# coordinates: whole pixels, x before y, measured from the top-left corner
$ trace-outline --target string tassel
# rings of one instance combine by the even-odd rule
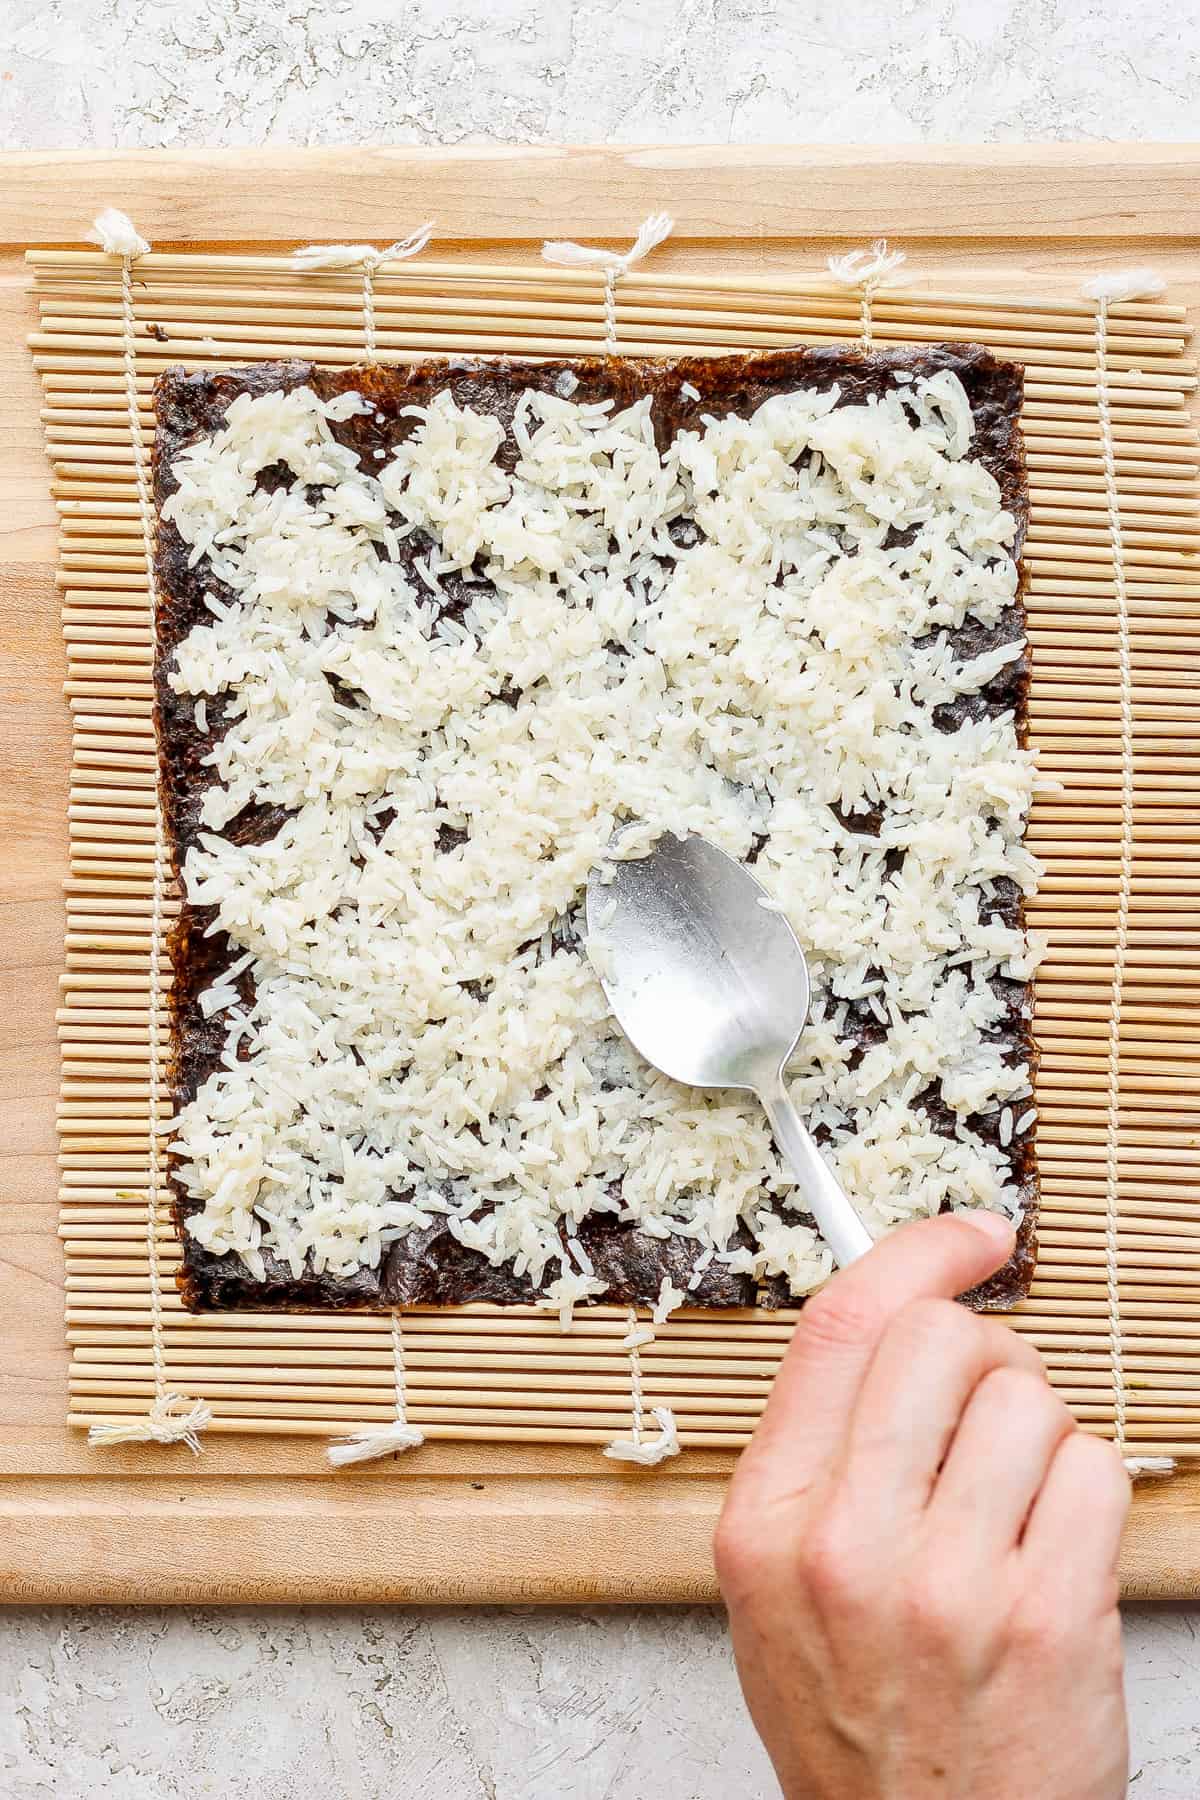
[[[327,1448],[328,1461],[334,1468],[373,1460],[389,1455],[420,1447],[425,1441],[421,1429],[398,1420],[391,1424],[354,1433],[343,1439],[334,1440]]]
[[[291,264],[299,272],[352,269],[368,266],[375,268],[388,261],[405,260],[420,253],[430,242],[434,229],[434,221],[427,221],[408,236],[382,249],[369,245],[309,245],[294,251]]]
[[[656,1436],[640,1435],[627,1439],[615,1439],[606,1446],[603,1453],[608,1458],[645,1466],[654,1466],[680,1453],[675,1419],[670,1407],[653,1407],[651,1415],[659,1428]]]
[[[189,1403],[185,1396],[174,1393],[159,1394],[144,1418],[112,1423],[102,1423],[91,1426],[88,1433],[89,1445],[95,1447],[128,1443],[185,1444],[194,1455],[199,1455],[202,1449],[197,1436],[211,1424],[213,1415],[210,1407],[203,1399]]]
[[[1163,1478],[1174,1474],[1177,1465],[1174,1458],[1165,1456],[1149,1456],[1145,1457],[1126,1457],[1123,1464],[1134,1483],[1142,1480]]]
[[[833,279],[860,292],[862,346],[869,348],[872,342],[872,300],[876,289],[888,282],[907,260],[904,251],[890,249],[886,238],[878,238],[867,248],[861,248],[841,256],[828,257],[827,266]]]
[[[1114,304],[1142,298],[1154,298],[1165,292],[1166,282],[1158,272],[1150,268],[1140,267],[1096,276],[1083,285],[1081,291],[1084,298]]]
[[[87,234],[88,240],[99,245],[107,254],[135,259],[147,254],[152,246],[139,234],[129,217],[117,209],[109,207],[103,210],[95,219],[91,231]]]
[[[624,273],[666,239],[673,229],[674,222],[670,215],[663,212],[650,215],[643,223],[628,251],[621,253],[568,241],[544,241],[542,249],[542,258],[550,264],[579,267],[590,266]]]
[[[877,287],[891,277],[907,261],[905,251],[890,249],[886,238],[878,238],[867,248],[861,248],[841,256],[831,256],[826,264],[834,279],[847,286],[856,287],[866,286]]]
[[[371,1426],[342,1438],[333,1440],[327,1447],[327,1459],[334,1468],[373,1460],[419,1447],[425,1442],[421,1430],[407,1421],[406,1377],[400,1316],[394,1311],[391,1316],[391,1335],[393,1355],[394,1399],[395,1416],[392,1423],[382,1426]]]
[[[545,261],[561,266],[594,267],[603,270],[604,344],[607,355],[615,355],[617,350],[618,324],[616,306],[616,282],[669,235],[673,228],[673,219],[667,213],[656,213],[644,220],[632,245],[623,253],[566,241],[547,241],[543,243],[542,256]]]
[[[378,361],[375,301],[375,278],[380,267],[387,262],[409,259],[422,251],[430,241],[434,227],[433,221],[427,221],[408,236],[381,249],[368,245],[305,246],[292,254],[292,267],[301,273],[351,269],[361,269],[364,348],[367,363],[373,365]]]
[[[607,1458],[643,1466],[654,1466],[681,1452],[675,1420],[672,1410],[665,1406],[653,1407],[651,1415],[657,1426],[657,1434],[647,1436],[645,1429],[645,1418],[640,1350],[654,1341],[654,1333],[650,1326],[639,1324],[636,1309],[631,1307],[628,1316],[628,1329],[621,1346],[628,1352],[629,1364],[632,1421],[630,1437],[613,1439],[602,1452]]]

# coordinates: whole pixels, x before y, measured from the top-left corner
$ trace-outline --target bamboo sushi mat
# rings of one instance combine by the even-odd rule
[[[1127,1450],[1188,1456],[1200,1448],[1200,1179],[1200,941],[1195,906],[1200,827],[1194,806],[1200,637],[1198,442],[1189,404],[1196,377],[1182,308],[1152,301],[1111,306],[1105,326],[1088,300],[886,290],[871,302],[876,344],[976,339],[1024,364],[1032,511],[1028,545],[1032,736],[1062,792],[1037,803],[1028,835],[1047,872],[1029,919],[1051,942],[1037,985],[1041,1253],[1033,1293],[1012,1320],[1044,1352],[1055,1384],[1088,1428],[1115,1433],[1115,1369],[1123,1368]],[[147,579],[126,394],[120,263],[96,252],[32,252],[41,328],[32,336],[61,525],[59,567],[74,729],[60,1119],[72,1425],[143,1416],[155,1392],[147,1226],[151,1031],[165,1048],[166,1012],[149,1019],[155,782]],[[430,1437],[600,1444],[628,1426],[629,1374],[623,1309],[581,1312],[569,1336],[545,1312],[475,1307],[405,1312],[408,1417]],[[157,1225],[164,1351],[171,1386],[211,1402],[215,1430],[320,1436],[393,1418],[391,1321],[372,1315],[188,1315],[173,1289],[179,1254],[164,1204]],[[298,276],[283,258],[152,253],[133,266],[134,373],[143,428],[152,438],[152,380],[169,363],[211,368],[295,355],[343,365],[363,358],[363,277],[353,272]],[[604,343],[603,280],[597,272],[418,260],[380,270],[374,292],[379,358],[398,362],[437,352],[592,353]],[[616,288],[619,345],[626,352],[717,351],[858,338],[860,298],[820,276],[737,280],[656,274],[643,264]],[[753,1428],[795,1314],[676,1314],[641,1357],[646,1403],[673,1407],[683,1444],[737,1448]],[[1110,457],[1106,459],[1102,375],[1107,384]]]

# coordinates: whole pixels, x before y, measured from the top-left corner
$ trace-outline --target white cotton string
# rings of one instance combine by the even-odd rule
[[[368,1461],[421,1446],[424,1442],[423,1433],[407,1421],[406,1379],[400,1314],[394,1311],[391,1316],[391,1334],[393,1361],[395,1419],[386,1426],[373,1426],[331,1442],[327,1449],[328,1460],[335,1468]]]
[[[632,1419],[629,1439],[616,1438],[606,1446],[603,1453],[608,1458],[644,1466],[654,1466],[680,1452],[675,1419],[670,1407],[656,1406],[650,1410],[657,1430],[648,1436],[645,1430],[645,1411],[640,1352],[645,1345],[654,1341],[653,1331],[639,1324],[635,1307],[630,1307],[628,1318],[628,1330],[621,1344],[628,1351],[629,1363]]]
[[[906,261],[905,252],[898,250],[891,250],[886,239],[881,238],[874,241],[869,248],[859,249],[839,257],[829,257],[827,264],[831,276],[843,285],[860,290],[860,331],[863,348],[870,348],[873,340],[872,302],[875,290],[888,282],[892,276]]]
[[[1095,301],[1095,352],[1098,410],[1115,594],[1117,603],[1121,738],[1121,826],[1116,941],[1109,1009],[1105,1180],[1106,1196],[1105,1255],[1110,1364],[1114,1403],[1115,1443],[1134,1479],[1171,1473],[1176,1465],[1171,1457],[1135,1457],[1126,1454],[1127,1402],[1123,1358],[1119,1252],[1120,1054],[1124,975],[1127,955],[1134,847],[1134,738],[1129,603],[1109,388],[1108,351],[1108,308],[1111,303],[1162,293],[1164,281],[1151,270],[1134,270],[1096,278],[1083,287],[1084,297]]]
[[[543,260],[559,266],[603,269],[604,349],[609,356],[618,350],[618,323],[616,305],[616,282],[670,234],[674,220],[667,213],[656,213],[645,219],[629,249],[622,253],[569,241],[545,241],[542,248]],[[639,1325],[635,1308],[629,1308],[628,1330],[621,1344],[628,1354],[631,1404],[631,1437],[613,1439],[603,1450],[606,1458],[651,1467],[680,1452],[675,1419],[669,1407],[654,1407],[651,1413],[656,1429],[647,1436],[640,1350],[654,1339],[653,1330]]]
[[[155,1397],[145,1419],[91,1426],[89,1444],[106,1445],[128,1442],[185,1443],[196,1455],[201,1450],[197,1435],[211,1423],[212,1411],[204,1400],[192,1402],[168,1389],[164,1337],[157,1228],[161,1194],[158,1145],[161,1084],[157,1025],[161,991],[160,943],[162,923],[165,852],[161,800],[156,789],[154,805],[154,839],[149,958],[149,1110],[146,1236],[151,1302],[150,1321]],[[153,645],[156,628],[153,510],[149,476],[149,457],[139,413],[132,263],[151,248],[124,214],[109,208],[96,218],[91,238],[110,254],[121,256],[124,384],[147,576],[150,638]]]
[[[292,258],[292,267],[302,273],[362,268],[363,331],[366,360],[373,364],[378,361],[375,304],[375,280],[378,269],[385,263],[409,259],[424,250],[433,235],[434,221],[427,221],[407,237],[381,249],[368,245],[310,245],[294,251]]]
[[[628,251],[621,253],[568,241],[547,241],[543,243],[542,258],[549,263],[570,267],[598,267],[604,271],[604,295],[605,349],[608,354],[616,353],[617,343],[616,282],[632,267],[670,235],[674,221],[666,212],[647,216]]]

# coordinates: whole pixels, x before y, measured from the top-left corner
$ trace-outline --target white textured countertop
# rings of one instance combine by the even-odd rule
[[[1196,138],[1200,40],[1194,0],[752,0],[201,0],[0,0],[0,148],[356,141],[847,141]],[[197,1800],[343,1800],[643,1800],[767,1800],[776,1790],[739,1702],[722,1618],[715,1610],[6,1612],[0,1607],[0,1800]],[[1200,1789],[1200,1652],[1192,1613],[1132,1613],[1128,1628],[1136,1800],[1194,1800]]]

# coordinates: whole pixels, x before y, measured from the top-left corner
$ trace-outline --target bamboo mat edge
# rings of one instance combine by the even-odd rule
[[[495,287],[510,283],[568,295],[570,304],[551,317],[543,317],[531,294],[531,317],[538,319],[538,329],[559,335],[550,339],[533,336],[533,348],[540,352],[563,340],[564,333],[573,333],[568,342],[574,347],[574,334],[596,328],[599,317],[599,296],[596,291],[596,280],[558,279],[558,273],[541,270],[504,270],[497,276],[487,269],[442,268],[428,261],[391,269],[389,274],[398,278],[398,288],[381,286],[379,299],[381,356],[389,356],[389,349],[412,353],[430,346],[424,342],[414,347],[407,329],[407,314],[397,311],[432,284],[446,303],[465,308],[469,327],[478,325],[480,307],[489,329],[488,308],[495,303]],[[168,274],[184,284],[184,293],[197,276],[233,285],[225,297],[203,309],[205,331],[224,333],[231,316],[237,336],[230,342],[202,336],[198,342],[185,337],[184,343],[161,349],[154,334],[167,331],[159,318],[150,323],[143,338],[139,338],[139,362],[160,362],[181,352],[191,361],[197,348],[208,354],[199,360],[215,365],[253,355],[269,355],[279,348],[270,342],[261,346],[252,338],[243,338],[247,301],[238,284],[253,278],[268,282],[267,299],[277,298],[277,285],[294,286],[297,279],[281,262],[267,259],[229,263],[220,257],[166,257],[149,257],[139,268],[140,284],[156,291],[140,295],[148,305],[153,298],[153,309],[171,324],[171,338],[179,338],[174,308],[181,305],[174,287],[162,296],[154,286],[159,274]],[[547,1375],[540,1398],[544,1405],[531,1417],[519,1419],[522,1408],[509,1399],[510,1412],[467,1407],[465,1393],[452,1393],[449,1398],[434,1392],[426,1398],[425,1409],[417,1404],[413,1414],[431,1435],[447,1430],[483,1436],[527,1433],[534,1441],[549,1435],[576,1442],[602,1442],[613,1428],[612,1411],[613,1398],[623,1385],[615,1370],[604,1370],[603,1363],[588,1385],[593,1404],[592,1409],[570,1406],[567,1396],[571,1381],[558,1382],[555,1375]],[[230,1427],[266,1429],[266,1419],[255,1423],[256,1402],[279,1402],[279,1408],[272,1413],[273,1427],[282,1431],[313,1431],[334,1429],[341,1418],[370,1417],[375,1410],[387,1406],[387,1397],[377,1389],[373,1371],[359,1368],[352,1388],[340,1390],[348,1406],[338,1405],[338,1386],[313,1379],[307,1382],[264,1382],[255,1388],[246,1384],[245,1375],[236,1364],[208,1364],[207,1373],[212,1402],[222,1412]],[[1031,338],[1047,338],[1050,347],[1044,353],[1053,374],[1062,358],[1075,358],[1069,364],[1079,385],[1069,390],[1070,401],[1048,401],[1051,429],[1059,434],[1067,429],[1067,436],[1048,436],[1030,421],[1025,422],[1032,460],[1040,440],[1051,447],[1051,455],[1075,468],[1082,460],[1085,467],[1096,453],[1097,431],[1087,432],[1087,418],[1079,418],[1079,412],[1087,412],[1087,382],[1085,378],[1088,337],[1087,309],[1079,305],[1063,311],[1063,301],[1043,312],[1031,298],[1023,313],[999,313],[1000,323],[1007,319],[1017,327],[1005,335],[1021,339],[1022,331]],[[97,667],[97,657],[103,653],[120,657],[129,634],[113,623],[113,617],[122,617],[115,603],[122,595],[139,590],[136,555],[112,553],[112,544],[105,549],[74,558],[74,567],[63,568],[63,584],[67,593],[67,631],[70,638],[76,612],[97,620],[97,630],[84,639],[76,639],[76,663],[87,673],[119,678],[131,668],[130,660],[111,668]],[[1181,361],[1183,343],[1172,309],[1155,305],[1143,319],[1134,308],[1121,309],[1121,319],[1112,321],[1109,358],[1119,371],[1115,379],[1128,384],[1142,379],[1150,368],[1157,384],[1150,397],[1156,400],[1160,390],[1187,392],[1187,383],[1195,381],[1195,371]],[[133,1328],[139,1312],[136,1286],[128,1290],[128,1244],[125,1257],[109,1243],[110,1255],[99,1265],[89,1261],[86,1252],[105,1240],[95,1237],[95,1224],[90,1228],[77,1219],[72,1230],[72,1214],[64,1213],[69,1250],[80,1234],[86,1254],[79,1258],[76,1283],[94,1283],[90,1299],[108,1303],[108,1315],[102,1310],[93,1317],[76,1300],[67,1317],[75,1325],[110,1325],[121,1328]],[[650,331],[652,348],[661,351],[676,344],[681,333],[674,321],[680,317],[680,281],[666,274],[657,275],[651,270],[642,270],[622,285],[622,313],[627,316],[622,329],[622,347],[630,346],[631,331]],[[104,314],[113,319],[112,268],[96,257],[42,252],[33,258],[41,285],[52,293],[62,293],[66,322],[74,322],[71,299],[77,299],[77,282],[86,283],[86,292],[99,296],[99,324],[104,325]],[[1185,425],[1177,425],[1174,415],[1149,409],[1155,422],[1154,432],[1140,422],[1142,409],[1133,409],[1133,424],[1125,421],[1129,401],[1124,399],[1114,413],[1116,434],[1125,434],[1118,447],[1123,449],[1125,437],[1133,448],[1152,448],[1165,466],[1155,471],[1158,485],[1187,467],[1189,457],[1195,461],[1195,434]],[[1087,581],[1095,581],[1105,562],[1103,506],[1091,492],[1075,501],[1067,516],[1077,521],[1074,527],[1057,526],[1053,536],[1060,539],[1066,531],[1075,531],[1068,541],[1051,544],[1055,555],[1071,576],[1078,576],[1087,590]],[[147,1383],[132,1369],[122,1373],[121,1362],[93,1366],[77,1345],[76,1356],[76,1421],[82,1422],[102,1409],[96,1397],[104,1397],[113,1411],[137,1411]],[[128,1165],[128,1145],[112,1119],[80,1121],[68,1115],[64,1126],[67,1149],[80,1145],[76,1163],[91,1156],[94,1161],[92,1172],[96,1181],[137,1179],[137,1168]],[[934,319],[930,325],[930,301],[891,293],[881,296],[875,335],[878,342],[925,336],[925,328],[934,329],[934,335],[945,335]],[[112,335],[95,337],[92,327],[82,336],[63,331],[62,317],[50,317],[42,322],[48,327],[34,337],[34,352],[39,353],[48,385],[53,372],[63,373],[63,359],[55,353],[80,353],[94,348],[111,356],[119,347]],[[106,477],[122,477],[121,427],[111,424],[88,437],[88,427],[79,425],[78,405],[66,413],[63,428],[68,435],[83,431],[85,439],[76,445],[76,457],[86,457],[80,465],[87,476],[102,471]],[[1054,1291],[1049,1297],[1041,1295],[1024,1325],[1048,1342],[1055,1336],[1069,1336],[1078,1355],[1093,1355],[1096,1350],[1096,1328],[1084,1329],[1082,1320],[1055,1308],[1070,1297]],[[1150,538],[1150,544],[1126,544],[1126,561],[1134,579],[1146,573],[1161,579],[1187,567],[1180,545],[1187,545],[1187,514],[1183,517],[1176,532],[1166,538]],[[801,306],[801,331],[785,328],[793,341],[798,334],[808,338],[815,328],[824,337],[853,337],[856,305],[844,295],[824,293],[822,317],[810,319],[812,288],[804,283],[798,291],[807,296],[799,301],[793,297],[793,306]],[[1080,909],[1048,909],[1047,923],[1071,928],[1073,949],[1089,950],[1095,942],[1102,946],[1105,935],[1105,899],[1085,895]],[[732,1421],[719,1410],[712,1416],[714,1400],[709,1392],[709,1410],[678,1408],[685,1421],[685,1442],[696,1444],[735,1444],[745,1437],[745,1427],[731,1432]],[[1112,717],[1111,685],[1096,681],[1096,667],[1085,659],[1085,647],[1068,644],[1064,651],[1051,647],[1051,672],[1081,675],[1083,697],[1095,697]],[[1108,1416],[1101,1393],[1092,1390],[1098,1386],[1093,1373],[1071,1366],[1072,1386],[1066,1390],[1081,1418],[1101,1428]],[[111,951],[113,935],[119,941],[120,932],[75,934],[82,959],[95,958],[95,970],[109,970],[114,967],[137,968],[137,960],[121,962],[116,954],[103,954],[101,939]],[[715,334],[723,338],[723,302],[738,298],[738,283],[723,283],[715,276],[708,285],[720,296],[720,310],[696,319],[696,315],[683,315],[692,322],[691,337]],[[1097,783],[1099,802],[1092,793],[1082,816],[1094,825],[1108,823],[1111,807],[1104,804],[1112,795],[1112,768],[1087,773],[1087,783]],[[76,803],[76,849],[86,851],[79,858],[91,874],[98,860],[85,854],[94,848],[94,838],[105,833],[90,829],[88,814],[97,815],[97,808],[86,805],[88,786],[85,782],[85,797]],[[114,871],[137,869],[137,819],[147,815],[137,811],[137,803],[144,800],[144,790],[123,796],[134,809],[116,816],[133,821],[126,835],[126,849],[131,856],[129,864],[113,864]],[[328,299],[345,304],[348,320],[354,309],[354,283],[345,277],[325,277],[317,285],[324,305]],[[1088,1161],[1087,1140],[1062,1161],[1064,1174],[1087,1193],[1088,1178],[1097,1173]],[[756,1392],[739,1383],[737,1396],[741,1406],[731,1406],[726,1410],[751,1419],[760,1403],[766,1369],[756,1366]],[[675,1365],[661,1373],[648,1355],[650,1393],[662,1390],[665,1398],[672,1382],[677,1398],[682,1378]],[[354,360],[360,353],[360,340],[352,325],[324,349],[335,352],[336,360]],[[1059,1218],[1050,1205],[1047,1209],[1047,1258],[1052,1272],[1060,1262],[1052,1228]],[[514,341],[497,347],[529,347],[529,331],[522,332],[522,313],[516,311],[515,319],[509,320],[509,330],[517,334]],[[1084,1277],[1076,1285],[1089,1303],[1096,1304],[1096,1279],[1088,1281],[1086,1264]],[[1145,1426],[1133,1423],[1129,1433],[1134,1441],[1141,1435],[1157,1446],[1160,1434]],[[1058,573],[1058,564],[1035,550],[1031,556],[1035,576],[1042,567]],[[76,604],[84,597],[106,601],[106,611],[90,614]],[[968,296],[963,310],[988,317],[988,302]],[[668,332],[661,301],[655,304],[655,295],[671,295],[671,327]],[[101,390],[101,410],[83,414],[84,419],[112,419]],[[1087,1241],[1087,1214],[1065,1219],[1069,1226],[1082,1227]],[[1069,1054],[1086,1046],[1067,1040],[1067,1066],[1082,1059]],[[56,439],[50,439],[60,473],[66,463]],[[1077,1114],[1087,1129],[1094,1129],[1094,1119],[1086,1107]],[[1045,489],[1045,476],[1038,487],[1038,475],[1034,474],[1034,526],[1036,530],[1036,495]],[[127,712],[121,719],[122,734],[132,732],[135,721]],[[1034,663],[1034,703],[1042,693],[1038,668]],[[1055,1167],[1053,1157],[1043,1157],[1043,1173],[1051,1178]],[[273,1337],[285,1342],[289,1333],[273,1320]],[[1126,1139],[1126,1153],[1136,1166],[1139,1162],[1133,1142]],[[1037,1315],[1049,1308],[1049,1321],[1061,1328],[1056,1332],[1046,1332],[1047,1320]],[[327,1330],[327,1321],[307,1321],[312,1330]],[[97,973],[94,985],[103,993],[107,977]],[[579,1352],[574,1347],[567,1355],[567,1363],[579,1363]],[[1132,1254],[1134,1264],[1144,1264],[1145,1249]],[[1148,1401],[1141,1409],[1146,1418],[1153,1418],[1153,1409]],[[1078,439],[1071,439],[1069,427],[1084,427]],[[385,1358],[378,1374],[381,1385],[387,1376]],[[96,1024],[102,1028],[111,1022],[94,1014]],[[685,292],[692,294],[696,285],[684,279]],[[1068,688],[1061,698],[1070,706],[1073,696]],[[69,1169],[65,1201],[72,1199]],[[712,1327],[712,1336],[722,1338],[723,1327]],[[1130,1182],[1142,1174],[1141,1166],[1134,1167]],[[1128,1074],[1128,1083],[1135,1084],[1135,1065]],[[416,322],[429,333],[424,314]],[[506,1379],[503,1372],[494,1385],[501,1389]],[[776,336],[782,320],[771,319]],[[54,392],[50,391],[50,414],[54,414]],[[498,1334],[495,1322],[483,1334]],[[1036,603],[1032,602],[1034,622],[1040,615]],[[108,1129],[108,1136],[94,1136],[101,1127]],[[1159,800],[1159,788],[1156,784],[1150,796]],[[1066,715],[1057,715],[1050,724],[1059,724]],[[184,303],[185,318],[195,310]],[[1137,1289],[1132,1289],[1131,1303],[1137,1303]],[[115,635],[115,643],[105,643],[109,633]],[[130,932],[130,920],[123,918],[124,929]],[[1151,1274],[1159,1273],[1154,1264],[1147,1264]],[[112,796],[113,787],[103,788],[105,796]],[[124,1293],[124,1305],[112,1295]],[[106,781],[114,781],[112,770],[107,770]],[[1037,329],[1029,329],[1029,319],[1036,320]],[[1141,1118],[1136,1099],[1132,1110]],[[64,1097],[68,1106],[74,1087]],[[86,989],[85,976],[76,984]],[[1145,1123],[1157,1123],[1150,1113]],[[102,681],[84,685],[104,687]],[[86,1130],[92,1130],[93,1138],[85,1138]],[[445,301],[449,294],[456,295],[452,302]],[[634,327],[630,320],[630,314],[638,320]],[[672,1340],[664,1333],[664,1346]],[[455,1342],[456,1349],[462,1336],[460,1331]],[[1190,1435],[1180,1429],[1180,1439]],[[239,1379],[230,1378],[230,1367]],[[1096,962],[1093,955],[1082,960]],[[1142,436],[1151,441],[1142,446]],[[79,562],[86,566],[76,573]],[[1049,696],[1051,685],[1042,690]],[[666,342],[662,342],[663,331],[667,331]],[[1173,1449],[1180,1449],[1183,1444],[1173,1444]],[[145,826],[139,826],[144,840]],[[1156,638],[1152,648],[1160,648]],[[195,1371],[186,1363],[188,1373]],[[573,1345],[579,1345],[578,1333]],[[147,721],[140,717],[142,728]],[[97,905],[94,897],[88,904]],[[469,299],[461,299],[465,291]],[[74,401],[82,397],[74,393]],[[1174,435],[1163,437],[1165,431]],[[113,850],[112,841],[106,848]]]

